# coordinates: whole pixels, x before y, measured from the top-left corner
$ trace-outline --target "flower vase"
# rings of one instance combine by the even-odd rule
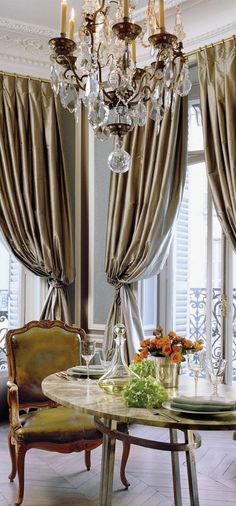
[[[179,383],[179,375],[180,367],[178,363],[175,363],[171,361],[168,357],[154,357],[155,362],[156,366],[156,378],[160,383],[162,385],[166,388],[176,388],[177,390]]]

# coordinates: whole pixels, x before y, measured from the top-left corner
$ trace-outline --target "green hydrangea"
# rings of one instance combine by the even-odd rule
[[[155,368],[156,369],[155,363],[153,360],[145,359],[144,359],[140,362],[136,362],[138,363],[133,362],[130,366],[131,369],[140,377],[146,377],[144,378],[151,376],[155,378],[156,374]]]
[[[151,376],[147,376],[149,377],[134,378],[127,384],[122,393],[125,404],[127,407],[144,408],[153,408],[160,407],[164,401],[168,400],[168,395],[166,390],[156,379]]]

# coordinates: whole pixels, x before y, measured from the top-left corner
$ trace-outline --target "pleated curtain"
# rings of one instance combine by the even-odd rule
[[[59,105],[55,99],[49,83],[36,80],[5,75],[0,75],[0,82],[0,227],[7,242],[15,256],[29,269],[37,275],[47,277],[49,284],[49,291],[40,318],[59,319],[70,322],[67,294],[67,285],[73,282],[74,276],[74,267],[71,211],[68,175],[64,155],[62,133],[61,111]]]
[[[105,269],[108,282],[114,286],[114,297],[110,310],[106,326],[105,337],[105,346],[110,347],[113,339],[113,325],[119,321],[125,324],[127,332],[127,348],[129,362],[139,346],[139,342],[143,337],[143,328],[134,288],[134,282],[151,277],[160,272],[168,254],[173,233],[173,227],[179,208],[182,196],[186,171],[187,131],[187,101],[178,97],[173,117],[170,112],[165,114],[159,135],[155,135],[155,124],[150,118],[144,127],[136,127],[127,138],[124,148],[132,155],[132,166],[128,173],[122,174],[111,173],[110,185],[105,259]]]
[[[204,146],[208,178],[210,185],[217,214],[224,232],[226,236],[230,241],[235,252],[236,252],[236,38],[219,43],[215,46],[205,48],[198,53],[198,70],[200,86],[200,93],[204,140]]]

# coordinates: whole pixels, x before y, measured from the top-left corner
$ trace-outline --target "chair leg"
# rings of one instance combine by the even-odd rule
[[[12,468],[10,473],[8,477],[11,482],[13,482],[14,478],[15,478],[17,469],[16,466],[16,456],[15,445],[12,444],[11,439],[11,431],[9,431],[8,434],[8,444],[11,461]]]
[[[127,480],[125,473],[125,470],[128,458],[130,451],[130,446],[131,446],[129,442],[123,442],[123,450],[121,462],[120,471],[120,477],[121,481],[127,490],[130,485],[130,484]]]
[[[90,470],[91,466],[91,451],[89,450],[85,450],[85,464],[88,471]]]
[[[17,498],[15,504],[15,506],[20,506],[23,500],[24,492],[24,468],[25,456],[27,449],[25,445],[19,445],[17,448],[17,470],[19,485]]]

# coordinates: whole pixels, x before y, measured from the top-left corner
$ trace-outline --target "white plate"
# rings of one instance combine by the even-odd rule
[[[69,368],[67,371],[68,374],[74,376],[87,376],[87,367],[85,366],[74,366],[76,367]],[[105,370],[99,365],[92,365],[90,366],[89,367],[89,376],[102,376],[105,372]]]
[[[166,409],[173,411],[191,414],[197,415],[195,414],[204,415],[213,415],[229,413],[233,412],[234,410],[225,409],[224,411],[200,411],[186,410],[182,408],[171,407],[171,401],[166,401],[162,403],[162,406]]]

